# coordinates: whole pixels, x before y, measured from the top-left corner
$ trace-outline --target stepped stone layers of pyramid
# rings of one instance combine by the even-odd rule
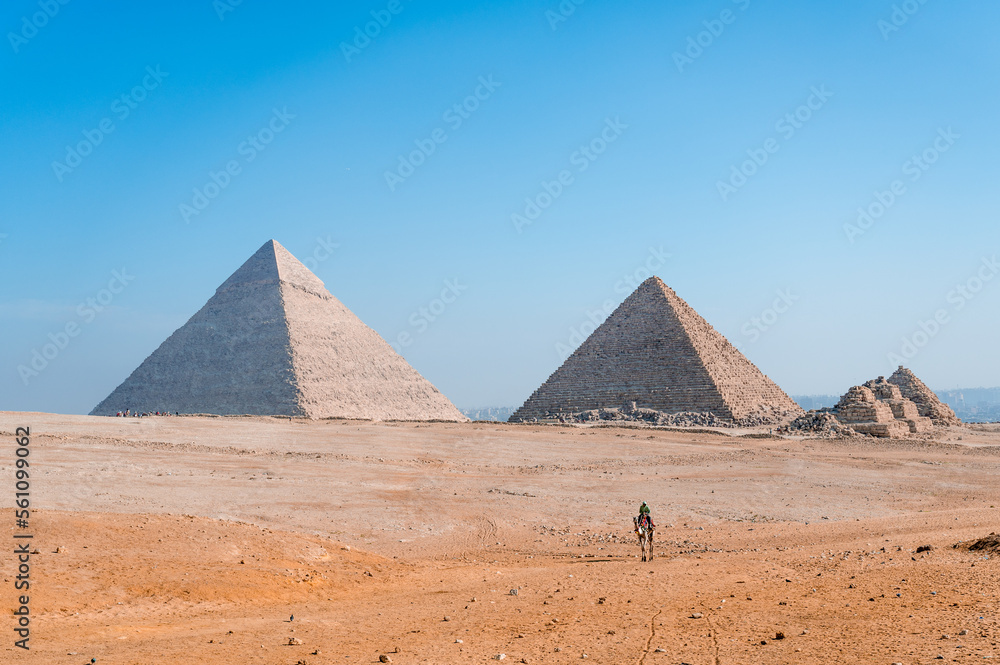
[[[921,416],[916,405],[902,395],[900,388],[882,377],[859,386],[852,387],[841,399],[835,407],[836,416],[840,422],[848,425],[857,432],[880,437],[903,437],[913,433],[929,432],[934,428],[931,419]]]
[[[949,426],[961,423],[952,410],[938,400],[937,396],[909,370],[901,366],[888,380],[881,376],[860,386],[853,386],[833,408],[809,412],[790,424],[790,429],[825,434],[841,434],[852,435],[858,433],[879,437],[901,437],[933,431],[935,425]]]
[[[528,399],[510,418],[512,422],[533,420],[589,410],[629,405],[669,413],[693,412],[710,413],[725,420],[740,421],[752,418],[774,422],[802,413],[802,409],[659,278],[653,276],[641,284]]]
[[[230,415],[240,414],[355,418],[381,420],[467,420],[445,396],[408,364],[393,348],[327,291],[319,279],[276,241],[270,240],[218,288],[214,296],[183,326],[176,331],[90,414],[113,415],[119,411],[147,412],[160,411]]]
[[[929,388],[909,369],[900,366],[889,378],[889,382],[898,386],[903,397],[913,402],[916,406],[920,415],[929,418],[937,425],[956,425],[962,422],[948,405],[940,401],[934,392]]]

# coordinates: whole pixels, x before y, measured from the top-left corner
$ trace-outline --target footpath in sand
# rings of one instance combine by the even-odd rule
[[[32,428],[33,555],[31,652],[13,648],[12,618],[0,663],[115,663],[375,663],[383,654],[393,663],[487,662],[503,653],[507,662],[556,663],[894,663],[971,662],[998,657],[998,551],[951,547],[997,531],[1000,427],[939,431],[938,441],[790,440],[642,429],[211,418],[118,419],[3,413],[0,431],[12,441],[16,426]],[[652,505],[658,525],[654,560],[640,562],[630,519],[643,498]],[[2,574],[10,606],[15,600],[13,558],[4,556]],[[4,501],[13,540],[12,495]],[[0,468],[13,479],[13,453]]]

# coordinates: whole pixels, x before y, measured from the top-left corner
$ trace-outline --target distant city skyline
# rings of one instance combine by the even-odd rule
[[[459,407],[519,406],[645,277],[658,275],[789,395],[837,394],[904,364],[937,391],[1000,386],[1000,355],[993,352],[1000,319],[1000,234],[995,196],[998,94],[994,85],[1000,47],[993,34],[1000,7],[970,3],[847,2],[832,6],[780,6],[741,0],[651,6],[497,0],[485,3],[378,1],[348,7],[306,2],[290,10],[225,0],[176,6],[85,5],[15,1],[0,10],[7,45],[0,50],[0,81],[10,93],[0,103],[0,253],[6,278],[0,285],[0,409],[87,413],[204,303],[264,241],[274,237],[325,282],[328,289]]]

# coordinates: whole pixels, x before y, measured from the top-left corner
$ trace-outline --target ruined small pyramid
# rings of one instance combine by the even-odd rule
[[[710,413],[721,419],[736,422],[777,422],[803,412],[796,403],[660,279],[652,276],[642,283],[529,398],[509,419],[514,422],[554,417],[595,409],[624,407],[634,403],[637,408],[670,413]]]
[[[856,432],[878,437],[906,437],[912,434],[924,433],[933,430],[933,422],[928,418],[920,415],[917,406],[903,395],[899,386],[886,380],[883,375],[862,385],[852,387],[839,401],[833,410],[838,421],[847,425]]]
[[[888,382],[898,386],[903,396],[915,404],[921,416],[930,418],[935,425],[956,425],[962,422],[948,405],[940,401],[934,392],[928,387],[910,370],[900,365],[896,371],[889,377]]]
[[[268,241],[217,289],[213,297],[187,322],[158,347],[121,385],[92,410],[91,415],[115,415],[118,411],[147,412],[159,411],[229,415],[277,415],[319,418],[332,417],[383,420],[467,420],[451,402],[325,288],[324,283],[275,240]]]

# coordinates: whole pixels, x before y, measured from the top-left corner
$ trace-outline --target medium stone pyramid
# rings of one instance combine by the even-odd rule
[[[635,406],[667,413],[693,412],[710,413],[722,419],[737,422],[753,419],[774,422],[802,413],[801,408],[659,278],[653,277],[643,282],[583,343],[509,419],[513,422],[531,420],[594,409]]]
[[[150,412],[160,411],[230,415],[240,414],[354,418],[380,420],[467,420],[442,393],[410,366],[392,347],[328,292],[319,279],[276,241],[270,240],[219,287],[213,297],[185,324],[171,335],[111,395],[94,408],[90,415],[115,415],[117,411]]]

